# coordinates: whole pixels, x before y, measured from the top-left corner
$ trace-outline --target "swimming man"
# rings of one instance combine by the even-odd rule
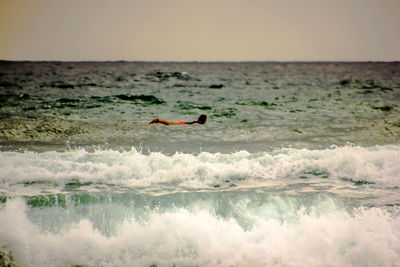
[[[200,115],[197,121],[187,122],[182,121],[178,121],[172,122],[164,120],[161,120],[158,118],[153,119],[153,120],[144,126],[147,126],[156,123],[160,123],[166,125],[184,125],[201,124],[205,124],[207,120],[207,116],[203,114],[201,115]]]

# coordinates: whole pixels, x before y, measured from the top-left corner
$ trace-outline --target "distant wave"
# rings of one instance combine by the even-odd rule
[[[347,183],[354,184],[370,183],[385,186],[400,186],[400,166],[398,162],[400,155],[400,146],[379,146],[368,148],[348,146],[322,150],[292,149],[284,149],[266,153],[251,153],[244,151],[228,154],[202,152],[198,155],[179,153],[169,156],[159,153],[143,154],[135,150],[123,152],[108,150],[100,150],[93,152],[82,150],[63,152],[47,152],[41,153],[27,152],[23,153],[13,152],[0,152],[0,188],[6,185],[8,191],[13,192],[18,195],[19,184],[29,184],[43,185],[55,183],[57,190],[62,190],[73,183],[85,185],[111,184],[128,188],[140,188],[157,191],[158,187],[177,190],[200,189],[214,189],[245,188],[249,186],[261,186],[269,181],[279,179],[291,179],[295,181],[299,179],[321,179],[336,180]],[[11,191],[9,187],[17,189]]]

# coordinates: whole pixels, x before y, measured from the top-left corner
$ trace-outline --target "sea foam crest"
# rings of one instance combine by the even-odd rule
[[[236,186],[242,184],[277,179],[319,178],[336,179],[341,179],[394,186],[400,186],[400,146],[379,146],[368,148],[349,146],[319,150],[297,149],[284,149],[271,152],[253,153],[243,151],[227,154],[203,152],[197,155],[180,153],[172,155],[167,155],[157,152],[145,154],[134,149],[130,151],[99,150],[92,152],[81,150],[62,152],[46,152],[42,153],[28,152],[23,153],[13,152],[0,152],[0,169],[1,189],[8,190],[4,187],[22,183],[54,183],[61,185],[74,181],[96,183],[107,183],[120,184],[131,187],[142,187],[160,185],[180,186],[187,188],[205,188],[225,183]]]

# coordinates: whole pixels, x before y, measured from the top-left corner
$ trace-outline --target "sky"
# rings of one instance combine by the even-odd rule
[[[99,61],[119,60],[136,61],[400,61],[400,0],[0,0],[0,60],[32,60]]]

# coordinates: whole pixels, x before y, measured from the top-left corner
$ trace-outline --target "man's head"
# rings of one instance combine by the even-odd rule
[[[203,114],[199,116],[198,121],[199,124],[205,124],[207,120],[207,116]]]

